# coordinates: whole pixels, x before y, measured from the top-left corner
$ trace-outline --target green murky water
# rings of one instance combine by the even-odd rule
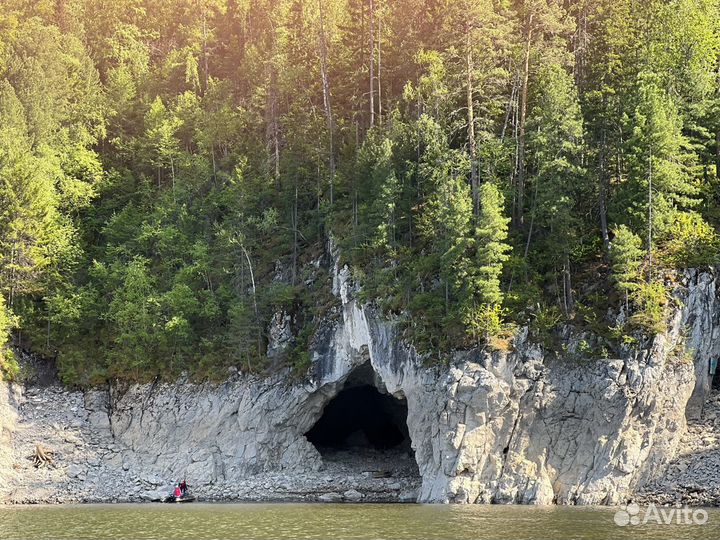
[[[579,539],[614,538],[672,538],[687,539],[720,538],[720,510],[709,509],[705,525],[655,524],[617,526],[614,519],[616,510],[611,508],[472,506],[376,504],[349,505],[315,504],[196,504],[187,505],[97,505],[0,507],[0,539],[170,539],[323,538],[373,539],[448,538],[522,539],[526,538]]]

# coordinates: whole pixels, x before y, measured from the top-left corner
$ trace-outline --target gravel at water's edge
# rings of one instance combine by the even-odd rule
[[[720,506],[720,391],[714,390],[705,405],[700,419],[688,422],[688,428],[681,441],[677,456],[670,464],[664,476],[641,490],[635,497],[635,502],[642,504],[674,505],[679,504],[694,506]]]
[[[109,425],[98,428],[98,421],[88,417],[84,394],[57,386],[27,388],[18,408],[18,417],[10,437],[10,447],[2,449],[7,464],[0,477],[0,504],[41,504],[134,502],[151,501],[169,494],[175,478],[133,470],[127,455],[131,450],[119,444],[113,437]],[[268,502],[415,502],[421,482],[414,457],[404,452],[362,449],[351,452],[334,452],[325,456],[321,471],[290,472],[280,471],[247,476],[239,482],[222,482],[201,486],[190,486],[192,492],[202,501]],[[35,468],[32,457],[38,443],[52,452],[53,465]]]

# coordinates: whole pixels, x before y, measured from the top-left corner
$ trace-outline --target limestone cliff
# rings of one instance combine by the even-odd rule
[[[302,382],[292,382],[284,372],[268,378],[236,375],[223,384],[163,383],[78,392],[52,387],[44,389],[0,385],[0,500],[137,500],[181,475],[204,496],[272,498],[272,494],[309,494],[319,498],[347,489],[357,499],[364,494],[346,479],[327,477],[320,453],[304,436],[353,374],[370,366],[373,385],[407,403],[407,425],[421,479],[420,490],[414,495],[419,501],[471,503],[612,504],[626,499],[661,472],[675,452],[686,425],[686,415],[698,414],[709,389],[708,361],[719,353],[716,279],[711,272],[689,272],[678,294],[678,304],[666,331],[642,348],[616,359],[580,359],[581,355],[552,360],[521,331],[510,353],[458,352],[449,367],[426,368],[414,350],[397,337],[394,325],[354,298],[347,268],[335,268],[334,292],[340,300],[340,311],[326,320],[312,344],[312,372]],[[57,470],[35,470],[27,464],[27,454],[40,438],[57,446]],[[407,499],[413,485],[397,483],[390,488]],[[576,350],[581,337],[567,332],[568,351]]]

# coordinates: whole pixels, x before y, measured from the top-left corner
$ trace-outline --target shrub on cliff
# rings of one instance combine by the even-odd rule
[[[720,250],[720,241],[716,231],[698,214],[694,212],[678,212],[674,214],[672,222],[668,228],[662,252],[662,258],[674,267],[681,268],[697,267],[717,264]]]

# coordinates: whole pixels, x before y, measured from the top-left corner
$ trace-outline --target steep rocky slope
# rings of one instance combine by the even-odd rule
[[[666,333],[658,336],[646,348],[619,359],[583,359],[576,351],[583,336],[567,334],[569,358],[553,361],[521,331],[510,353],[461,352],[447,368],[425,368],[413,349],[398,340],[393,325],[353,298],[348,269],[335,267],[334,291],[342,303],[340,311],[323,325],[312,346],[312,372],[308,379],[293,384],[284,372],[269,378],[236,375],[223,384],[161,383],[72,393],[56,387],[34,388],[0,385],[0,501],[142,499],[157,496],[173,480],[184,476],[200,495],[250,499],[391,500],[416,498],[422,501],[474,503],[613,504],[630,498],[636,489],[658,478],[675,455],[686,428],[686,413],[696,417],[709,392],[708,359],[718,356],[718,309],[715,277],[709,273],[689,273],[679,296],[682,307],[676,310]],[[388,478],[374,478],[371,470],[349,469],[322,456],[304,436],[320,418],[326,405],[362,371],[365,381],[407,404],[407,426],[420,479],[401,466]],[[55,449],[57,469],[33,469],[26,457],[38,441]]]

